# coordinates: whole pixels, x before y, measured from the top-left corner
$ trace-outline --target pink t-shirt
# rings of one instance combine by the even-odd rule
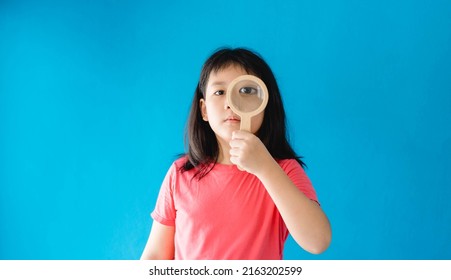
[[[175,226],[175,259],[186,259],[190,260],[203,259],[217,260],[224,259],[282,259],[284,244],[288,235],[288,230],[277,209],[262,183],[252,174],[241,171],[234,165],[227,165],[217,164],[203,179],[193,178],[195,169],[183,172],[179,171],[186,159],[182,158],[175,161],[170,168],[163,182],[155,209],[151,215],[154,220],[164,225]],[[309,179],[297,161],[291,159],[278,161],[280,165],[288,175],[295,185],[310,199],[317,201],[316,193]]]

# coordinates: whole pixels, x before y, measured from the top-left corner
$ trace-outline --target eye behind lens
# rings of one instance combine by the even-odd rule
[[[248,95],[254,95],[258,94],[258,89],[257,89],[253,87],[243,87],[239,89],[239,93],[241,94]]]

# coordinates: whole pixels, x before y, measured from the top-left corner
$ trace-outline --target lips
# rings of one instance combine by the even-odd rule
[[[226,119],[226,121],[240,121],[240,118],[236,116],[228,116]]]

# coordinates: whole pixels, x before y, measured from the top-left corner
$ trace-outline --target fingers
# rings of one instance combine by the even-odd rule
[[[235,139],[230,141],[230,147],[231,147],[229,152],[232,157],[238,157],[242,156],[243,152],[244,149],[245,151],[246,143],[244,140],[240,139]]]
[[[237,130],[232,132],[232,140],[239,139],[244,140],[248,139],[253,136],[255,136],[250,132],[242,130]]]
[[[232,133],[232,138],[229,143],[230,147],[229,154],[230,152],[230,161],[234,164],[239,166],[249,173],[253,173],[257,172],[260,167],[259,165],[264,161],[266,156],[269,155],[264,145],[257,136],[249,132],[245,131],[237,130]]]
[[[245,131],[234,131],[232,134],[232,139],[229,143],[231,148],[229,152],[230,154],[230,158],[231,162],[240,166],[246,169],[250,162],[251,164],[254,157],[251,157],[254,148],[256,136],[249,132]]]
[[[229,150],[230,158],[231,162],[238,165],[241,164],[241,161],[244,156],[244,155],[246,148],[246,142],[245,137],[246,139],[246,133],[241,133],[241,131],[234,131],[232,134],[232,139],[229,143],[230,147],[230,152]]]
[[[248,132],[244,131],[234,131],[232,134],[232,139],[229,143],[230,146],[232,150],[243,149],[248,145],[248,143],[252,142],[252,138],[254,135]]]
[[[237,130],[232,133],[232,137],[230,142],[229,143],[229,144],[232,149],[237,148],[242,149],[246,149],[246,145],[247,146],[251,145],[254,142],[254,138],[257,137],[251,133],[250,132]]]

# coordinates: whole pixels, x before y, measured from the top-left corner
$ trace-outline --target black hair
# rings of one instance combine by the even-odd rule
[[[185,134],[185,143],[187,150],[186,156],[187,160],[180,170],[185,171],[197,168],[196,176],[200,179],[207,174],[213,168],[217,161],[219,156],[219,145],[216,137],[208,122],[203,121],[199,102],[201,98],[205,98],[205,91],[210,74],[226,68],[230,66],[238,66],[244,69],[248,73],[258,77],[267,85],[269,96],[269,100],[264,112],[264,118],[261,126],[256,135],[263,143],[275,160],[288,159],[296,159],[302,167],[306,167],[300,156],[297,156],[289,143],[286,128],[286,117],[280,92],[274,75],[269,66],[260,55],[248,49],[242,48],[221,48],[212,54],[205,62],[202,68],[199,81],[196,87],[190,111]]]

